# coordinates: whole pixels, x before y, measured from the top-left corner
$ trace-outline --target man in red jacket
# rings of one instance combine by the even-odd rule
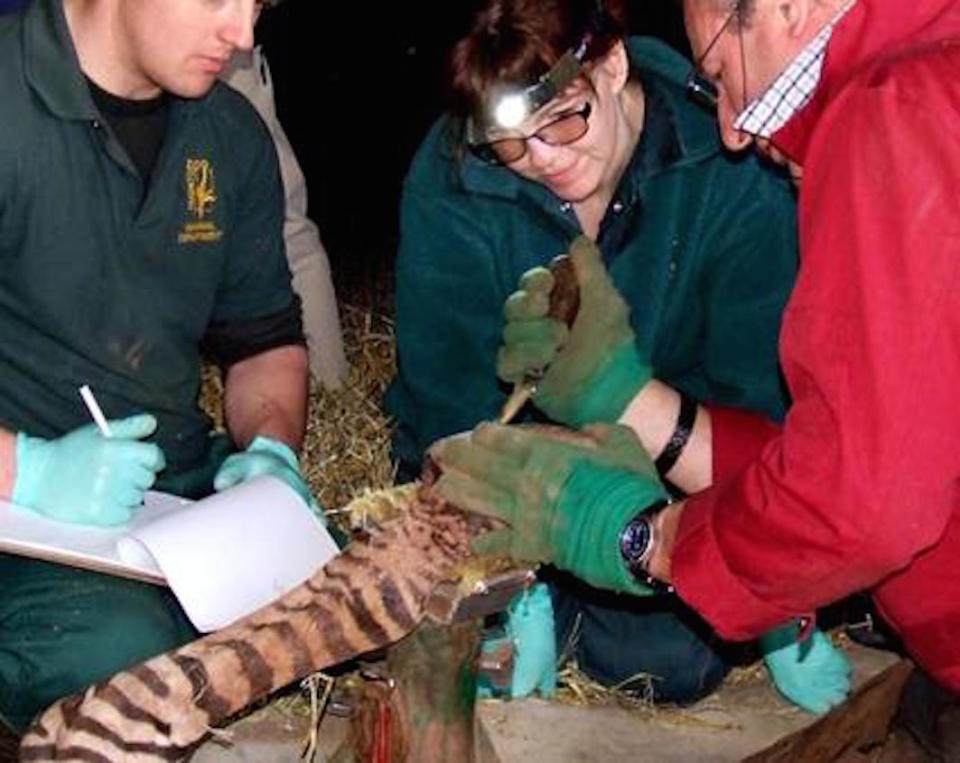
[[[664,530],[675,537],[652,556],[650,571],[673,582],[680,594],[728,637],[744,638],[788,615],[800,616],[860,588],[872,587],[877,605],[898,630],[914,658],[945,685],[960,693],[960,447],[960,397],[955,380],[960,367],[960,306],[956,298],[960,260],[960,144],[956,141],[960,115],[960,5],[950,0],[754,0],[738,10],[707,0],[686,0],[685,17],[692,44],[707,75],[718,80],[720,127],[728,147],[742,148],[755,138],[802,177],[799,201],[802,270],[784,318],[780,355],[794,402],[782,432],[757,426],[748,439],[745,427],[713,417],[714,488],[664,512]],[[726,23],[711,51],[708,43]]]
[[[960,141],[960,2],[943,0],[684,0],[685,22],[701,72],[700,92],[715,87],[721,133],[727,146],[738,151],[754,142],[775,159],[788,164],[799,185],[801,269],[782,324],[781,360],[794,402],[782,429],[747,414],[702,406],[664,441],[675,470],[701,472],[692,482],[712,486],[680,502],[647,511],[650,477],[615,469],[617,458],[579,452],[538,435],[519,441],[504,428],[484,427],[468,441],[441,442],[436,455],[451,477],[438,487],[452,500],[510,522],[501,546],[516,556],[550,561],[607,587],[630,590],[621,569],[668,582],[725,637],[744,640],[787,620],[810,618],[817,608],[861,589],[871,589],[878,608],[898,631],[911,655],[943,687],[960,694],[960,330]],[[625,348],[616,330],[595,319],[591,342],[575,342],[576,324],[543,380],[553,397],[632,383],[597,359],[600,348],[609,360]],[[641,379],[619,422],[632,425],[650,452],[651,433],[676,418],[676,401],[656,409],[641,404],[658,383]]]

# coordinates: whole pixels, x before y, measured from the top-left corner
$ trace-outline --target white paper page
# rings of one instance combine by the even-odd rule
[[[182,508],[191,502],[176,496],[151,491],[146,494],[145,505],[136,511],[130,524],[103,528],[54,521],[35,511],[0,500],[0,549],[22,555],[161,584],[165,583],[163,575],[150,555],[123,560],[118,553],[117,542],[123,535]]]
[[[129,559],[144,553],[143,546],[155,560],[194,626],[205,632],[219,629],[271,602],[308,578],[338,552],[337,546],[320,521],[289,486],[276,478],[260,477],[207,498],[173,517],[164,518],[133,530],[119,542],[120,555]]]

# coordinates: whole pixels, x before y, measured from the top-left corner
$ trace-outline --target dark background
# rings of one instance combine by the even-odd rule
[[[288,0],[263,14],[256,32],[271,64],[279,116],[306,174],[310,196],[310,215],[319,225],[342,298],[357,289],[368,290],[390,273],[397,242],[397,220],[400,186],[414,151],[430,125],[444,107],[445,57],[454,41],[465,33],[477,0],[451,0],[447,2],[331,3],[320,0]],[[636,33],[657,35],[686,53],[679,5],[675,0],[631,0],[631,29]]]

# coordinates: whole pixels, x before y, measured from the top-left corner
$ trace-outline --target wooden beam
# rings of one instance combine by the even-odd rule
[[[881,742],[885,739],[905,683],[914,668],[912,663],[902,659],[869,680],[844,703],[811,725],[780,740],[766,749],[743,759],[743,763],[820,763],[837,760],[846,755],[851,755],[864,746]]]

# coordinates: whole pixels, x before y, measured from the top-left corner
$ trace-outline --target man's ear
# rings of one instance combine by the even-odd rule
[[[788,36],[795,39],[805,38],[809,36],[809,24],[813,23],[814,11],[813,5],[821,0],[777,0],[777,14]]]
[[[618,94],[624,87],[629,78],[630,68],[629,59],[623,41],[618,40],[603,58],[597,62],[596,68],[609,78],[613,94]]]

